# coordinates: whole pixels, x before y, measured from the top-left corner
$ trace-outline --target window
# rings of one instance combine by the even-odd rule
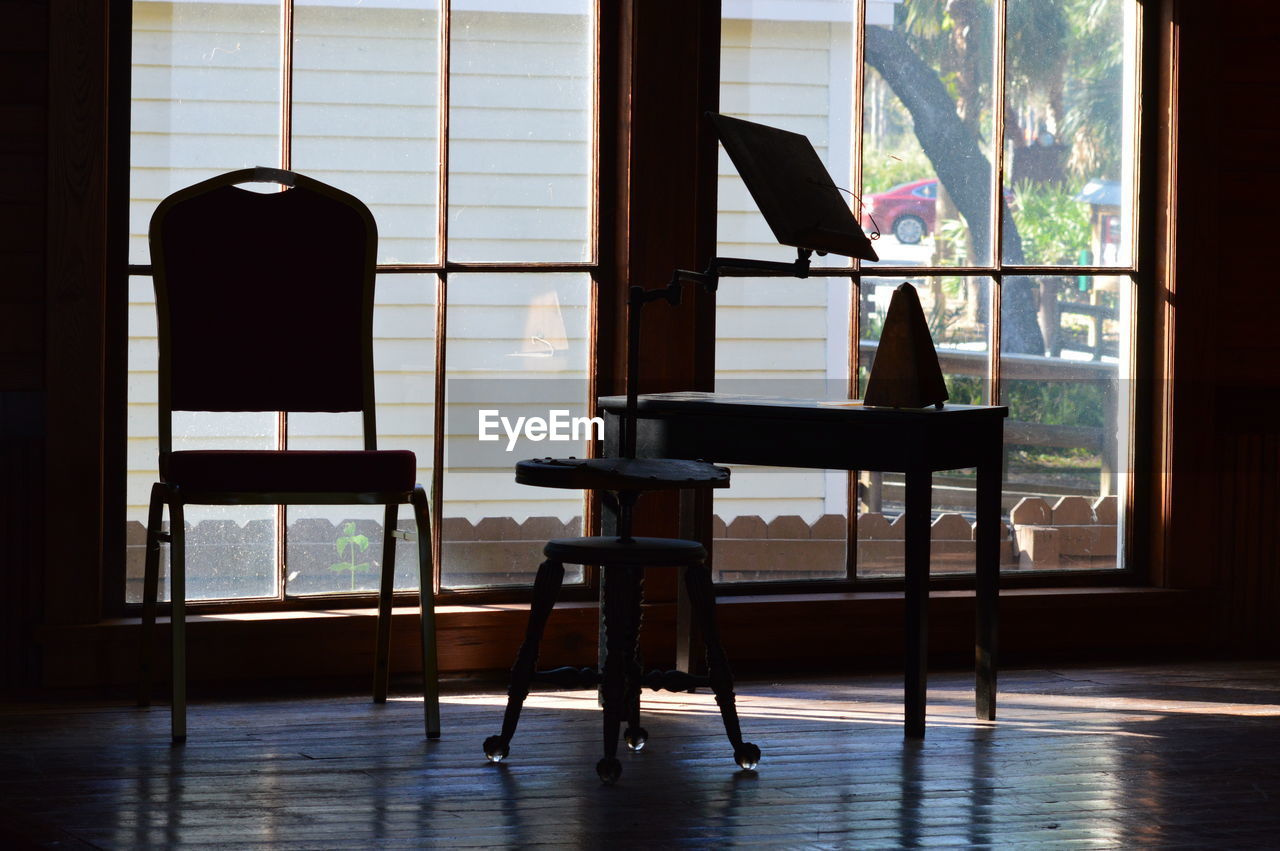
[[[1007,404],[1002,568],[1009,574],[1040,576],[1123,568],[1133,422],[1132,387],[1136,290],[1144,272],[1135,262],[1139,39],[1138,0],[966,0],[877,0],[801,3],[725,1],[721,42],[721,111],[806,134],[877,238],[879,262],[854,265],[825,257],[823,271],[804,281],[724,281],[718,298],[717,390],[821,398],[858,397],[865,386],[890,294],[906,280],[919,290],[953,402]],[[715,496],[716,569],[718,581],[863,580],[902,576],[901,479],[893,475],[739,468],[733,489]],[[935,475],[933,571],[961,573],[972,570],[973,471]],[[719,172],[718,254],[789,260],[790,250],[777,245],[723,152]],[[791,557],[774,565],[760,555],[763,539],[789,539]]]
[[[577,418],[588,411],[593,342],[590,333],[595,271],[596,5],[585,0],[514,3],[507,0],[246,0],[139,0],[133,4],[126,601],[140,601],[143,529],[149,483],[156,478],[155,327],[145,234],[152,209],[170,192],[226,170],[258,165],[290,167],[360,196],[373,210],[380,232],[375,320],[375,359],[380,447],[414,449],[422,482],[432,482],[443,586],[455,590],[517,585],[530,581],[547,534],[574,533],[584,523],[582,494],[530,490],[511,481],[511,460],[539,453],[536,443],[475,453],[481,407],[516,416],[556,410]],[[190,507],[188,598],[196,600],[293,597],[368,592],[376,588],[381,514],[350,507]],[[175,447],[314,448],[359,446],[356,415],[292,414],[176,414]],[[411,548],[400,547],[397,586],[410,589],[417,580]],[[558,446],[557,453],[585,455],[585,436]],[[343,318],[337,315],[323,333],[342,334]]]
[[[581,0],[520,4],[504,0],[251,0],[138,0],[133,4],[127,601],[139,600],[146,494],[155,474],[154,325],[145,234],[150,211],[165,194],[216,173],[255,164],[290,166],[355,193],[373,208],[381,233],[375,328],[381,447],[413,449],[433,490],[444,587],[454,591],[527,584],[545,538],[583,528],[581,495],[521,488],[511,481],[511,460],[546,453],[546,443],[475,440],[486,410],[516,416],[588,413],[595,344],[590,333],[597,278],[596,4]],[[877,240],[881,262],[846,265],[831,257],[806,281],[724,280],[717,299],[717,390],[792,396],[857,397],[865,383],[892,288],[907,280],[919,289],[954,401],[1008,404],[1005,567],[1012,574],[1039,576],[1123,568],[1129,511],[1135,295],[1144,274],[1135,251],[1140,3],[1135,0],[975,0],[959,4],[932,0],[725,0],[722,7],[721,111],[807,134]],[[719,581],[873,580],[901,574],[900,481],[892,475],[739,468],[733,489],[716,495],[716,566]],[[381,518],[347,509],[193,509],[189,559],[193,599],[268,599],[372,591]],[[175,422],[186,446],[354,446],[355,417],[186,415]],[[934,478],[935,572],[963,572],[971,566],[972,475],[957,471]],[[718,254],[786,259],[723,154],[719,182]],[[791,539],[804,555],[760,569],[758,540]],[[412,587],[411,552],[401,547],[400,586]],[[341,538],[369,538],[369,551],[338,550]],[[583,442],[556,445],[556,455],[585,452]]]

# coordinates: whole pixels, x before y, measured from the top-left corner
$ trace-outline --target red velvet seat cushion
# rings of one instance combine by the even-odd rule
[[[160,474],[164,481],[190,491],[269,492],[350,492],[407,491],[414,489],[416,475],[416,461],[414,452],[405,450],[351,451],[326,451],[304,450],[269,451],[208,450],[172,452],[160,458]]]

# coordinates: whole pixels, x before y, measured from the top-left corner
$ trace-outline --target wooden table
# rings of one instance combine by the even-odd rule
[[[995,719],[1002,438],[1006,407],[949,405],[939,409],[904,410],[824,403],[812,400],[690,392],[641,395],[637,428],[637,457],[701,459],[718,463],[821,469],[897,472],[905,474],[905,736],[923,738],[925,729],[927,650],[927,608],[930,553],[931,473],[943,470],[976,467],[976,715],[983,720]],[[605,455],[618,452],[620,415],[625,409],[625,396],[601,397],[598,407],[606,422]]]

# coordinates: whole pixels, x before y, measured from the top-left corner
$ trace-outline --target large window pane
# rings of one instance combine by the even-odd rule
[[[914,286],[936,350],[950,397],[948,401],[955,404],[986,404],[985,380],[988,370],[989,339],[991,334],[990,309],[991,279],[984,276],[937,275],[904,281],[900,278],[863,278],[860,290],[860,316],[861,354],[859,376],[860,395],[864,392],[894,292],[905,283]]]
[[[453,274],[448,283],[444,497],[442,509],[442,585],[455,589],[531,582],[547,538],[581,535],[584,493],[575,489],[564,491],[520,485],[514,482],[514,463],[530,457],[585,457],[590,433],[581,420],[587,413],[590,343],[590,277],[579,274]],[[580,581],[581,568],[570,568],[569,580]],[[536,418],[545,424],[541,430],[531,422]]]
[[[991,328],[990,315],[991,279],[943,275],[913,280],[939,359],[951,404],[988,404],[988,376]],[[858,553],[857,570],[858,577],[901,576],[904,568],[903,518],[905,479],[902,473],[862,472],[859,477]],[[934,573],[973,572],[975,554],[972,529],[975,518],[976,499],[974,469],[935,472],[932,478],[932,514],[931,569]],[[860,395],[865,391],[894,290],[904,284],[901,279],[865,278],[861,286]]]
[[[801,133],[809,138],[838,186],[849,192],[851,184],[851,158],[853,154],[851,3],[824,4],[821,14],[799,14],[787,4],[728,4],[722,21],[720,107],[723,113]],[[794,259],[796,249],[779,245],[723,149],[719,156],[717,250],[721,255],[786,260]]]
[[[187,508],[187,599],[194,600],[239,597],[271,597],[277,594],[275,508],[268,506],[229,507],[192,505]],[[128,436],[126,462],[126,601],[141,602],[145,543],[145,528],[151,484],[158,480],[157,340],[154,295],[150,278],[130,278],[128,369]],[[175,412],[172,420],[174,450],[219,449],[271,449],[278,443],[276,414],[242,413]],[[167,549],[161,564],[160,599],[168,599]]]
[[[583,0],[564,0],[525,14],[469,10],[467,4],[454,4],[450,66],[449,216],[449,259],[456,261],[590,261],[593,114],[593,5]]]
[[[850,280],[846,279],[728,278],[721,281],[717,298],[716,391],[721,393],[826,399],[847,397]],[[724,582],[840,578],[846,575],[846,551],[848,475],[844,472],[733,465],[731,488],[714,493],[714,567],[716,580]]]
[[[435,275],[381,275],[376,290],[374,342],[379,448],[414,450],[418,463],[418,482],[430,483],[433,439]],[[285,592],[295,594],[375,590],[380,567],[383,517],[381,509],[352,506],[292,506],[288,509]],[[221,507],[195,505],[187,507],[189,599],[276,596],[276,510],[271,506]],[[128,601],[140,602],[146,510],[151,482],[157,481],[155,311],[150,279],[136,277],[131,281],[128,476]],[[276,414],[174,413],[174,449],[271,449],[279,445]],[[291,413],[288,418],[288,446],[297,449],[362,449],[362,423],[358,414]],[[417,588],[416,548],[403,542],[397,548],[396,588]],[[338,553],[339,540],[365,535],[370,547]],[[400,528],[414,529],[410,510],[402,507]],[[344,560],[350,567],[337,569]]]
[[[1068,278],[1044,276],[1006,282],[1005,286],[1028,284],[1039,289],[1043,324],[1060,327],[1060,344],[1051,355],[1018,351],[1006,343],[1001,358],[1002,402],[1011,409],[1005,428],[1004,500],[1009,513],[1012,568],[1031,570],[1122,567],[1124,481],[1128,467],[1130,327],[1132,284],[1128,277]],[[1003,299],[1004,326],[1019,322],[1020,301]]]
[[[1003,262],[1034,265],[1129,265],[1132,257],[1136,39],[1135,4],[1121,0],[1045,3],[1034,0],[1010,0],[1008,7],[1006,97],[1006,174],[1017,196],[1012,208],[1015,230],[1006,234]]]
[[[990,264],[994,252],[993,81],[994,8],[990,0],[948,3],[907,0],[895,6],[892,23],[867,23],[865,50],[862,201],[864,228],[876,227],[883,235],[875,246],[883,264],[944,266]]]
[[[376,283],[374,320],[374,359],[378,448],[410,450],[416,454],[418,482],[430,488],[433,456],[434,423],[436,275],[380,274]],[[384,522],[382,507],[342,506],[289,506],[285,594],[376,592],[381,571]],[[359,414],[292,413],[288,419],[288,444],[291,449],[362,449],[362,422]],[[398,541],[396,551],[395,588],[412,591],[418,587],[417,542]],[[417,530],[410,507],[400,507],[398,529]]]
[[[280,80],[279,11],[274,6],[207,2],[140,2],[133,3],[133,31],[129,257],[130,263],[149,263],[146,239],[150,217],[159,201],[175,190],[230,169],[279,163]]]
[[[294,168],[354,194],[371,207],[379,226],[379,263],[430,263],[436,260],[436,202],[438,174],[438,15],[435,0],[417,0],[411,3],[366,5],[359,0],[295,0],[292,161]]]

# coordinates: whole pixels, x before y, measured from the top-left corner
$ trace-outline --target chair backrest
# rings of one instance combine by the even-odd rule
[[[151,220],[149,237],[156,296],[159,349],[160,450],[171,450],[171,411],[266,411],[363,412],[366,449],[375,446],[372,340],[374,271],[377,234],[373,215],[360,200],[333,187],[292,172],[258,167],[227,173],[178,191],[161,202]],[[289,188],[278,192],[254,192],[236,186],[248,182],[276,183]]]

